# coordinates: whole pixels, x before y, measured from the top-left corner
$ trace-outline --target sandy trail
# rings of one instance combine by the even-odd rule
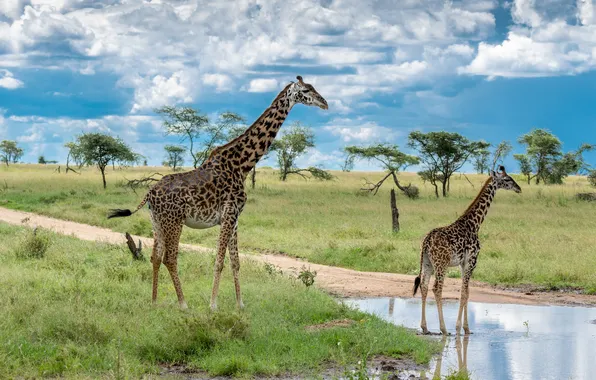
[[[243,260],[253,260],[259,262],[267,262],[280,268],[286,273],[297,272],[304,265],[317,272],[316,285],[332,294],[343,297],[411,297],[412,288],[415,276],[391,273],[365,272],[331,266],[309,263],[303,260],[281,255],[251,254],[242,254]],[[484,283],[472,281],[470,287],[470,301],[493,303],[508,303],[538,305],[575,305],[596,306],[596,296],[559,292],[543,292],[527,293],[501,289],[496,288]],[[124,235],[107,229],[74,222],[61,220],[31,213],[12,210],[0,207],[0,221],[18,225],[37,226],[49,229],[61,234],[74,236],[80,239],[92,241],[102,241],[119,244],[126,243]],[[460,279],[447,278],[443,292],[443,298],[459,299]],[[181,248],[199,252],[210,252],[214,249],[187,244],[181,244]],[[152,247],[152,239],[135,236],[135,240],[141,239],[145,247]],[[432,297],[432,290],[428,295]]]

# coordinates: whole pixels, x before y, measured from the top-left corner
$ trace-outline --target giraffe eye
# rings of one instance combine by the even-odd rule
[[[304,90],[303,93],[307,93],[311,91],[309,90]]]

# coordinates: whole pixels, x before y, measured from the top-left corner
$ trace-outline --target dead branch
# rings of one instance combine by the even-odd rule
[[[379,189],[384,182],[392,173],[393,172],[389,172],[385,177],[375,184],[365,179],[366,183],[365,184],[366,187],[361,188],[360,190],[365,191],[373,192],[373,195],[376,195]]]
[[[123,186],[130,188],[136,195],[136,189],[140,188],[141,187],[148,187],[151,183],[156,182],[157,182],[161,179],[155,178],[153,177],[157,175],[163,177],[163,175],[159,173],[156,172],[148,176],[143,177],[139,179],[135,179],[129,180],[125,178],[126,182]]]
[[[139,238],[139,243],[138,247],[136,246],[134,241],[131,235],[127,232],[126,231],[125,237],[126,235],[127,243],[128,247],[131,252],[133,256],[133,259],[138,260],[144,260],[144,256],[142,254],[142,243],[140,239]]]
[[[463,175],[472,187],[474,190],[475,188],[474,184],[469,180],[469,179],[465,173],[461,173],[460,176]]]

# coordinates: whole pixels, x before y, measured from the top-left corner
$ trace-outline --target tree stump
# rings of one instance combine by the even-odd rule
[[[390,196],[391,205],[392,217],[392,228],[393,232],[399,232],[400,227],[399,224],[399,212],[396,206],[396,197],[394,189],[391,189]]]
[[[134,260],[144,260],[144,257],[141,252],[142,250],[142,243],[140,239],[139,238],[139,242],[138,249],[131,235],[127,232],[125,235],[127,240],[127,245],[132,254]]]

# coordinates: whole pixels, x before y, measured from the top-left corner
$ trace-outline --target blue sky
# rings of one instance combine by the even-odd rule
[[[223,110],[236,111],[252,123],[286,84],[300,74],[330,102],[328,111],[297,105],[286,123],[299,120],[315,129],[317,145],[299,164],[337,169],[343,160],[342,147],[388,141],[406,149],[407,135],[411,130],[447,130],[495,143],[505,139],[514,143],[514,152],[522,151],[515,138],[535,127],[551,129],[563,141],[564,150],[573,150],[583,142],[596,143],[596,109],[593,105],[596,82],[596,14],[592,0],[518,0],[501,2],[490,0],[424,0],[378,1],[344,0],[248,1],[156,0],[12,0],[0,2],[0,139],[15,139],[25,150],[24,162],[35,162],[40,154],[62,162],[67,157],[63,145],[81,132],[100,131],[120,136],[153,164],[162,163],[164,144],[178,142],[175,137],[164,137],[161,118],[151,110],[164,105],[191,105],[213,117]],[[518,170],[511,158],[506,162],[510,172]],[[357,163],[357,169],[376,169],[365,163]],[[596,154],[587,155],[588,160],[596,164]]]

